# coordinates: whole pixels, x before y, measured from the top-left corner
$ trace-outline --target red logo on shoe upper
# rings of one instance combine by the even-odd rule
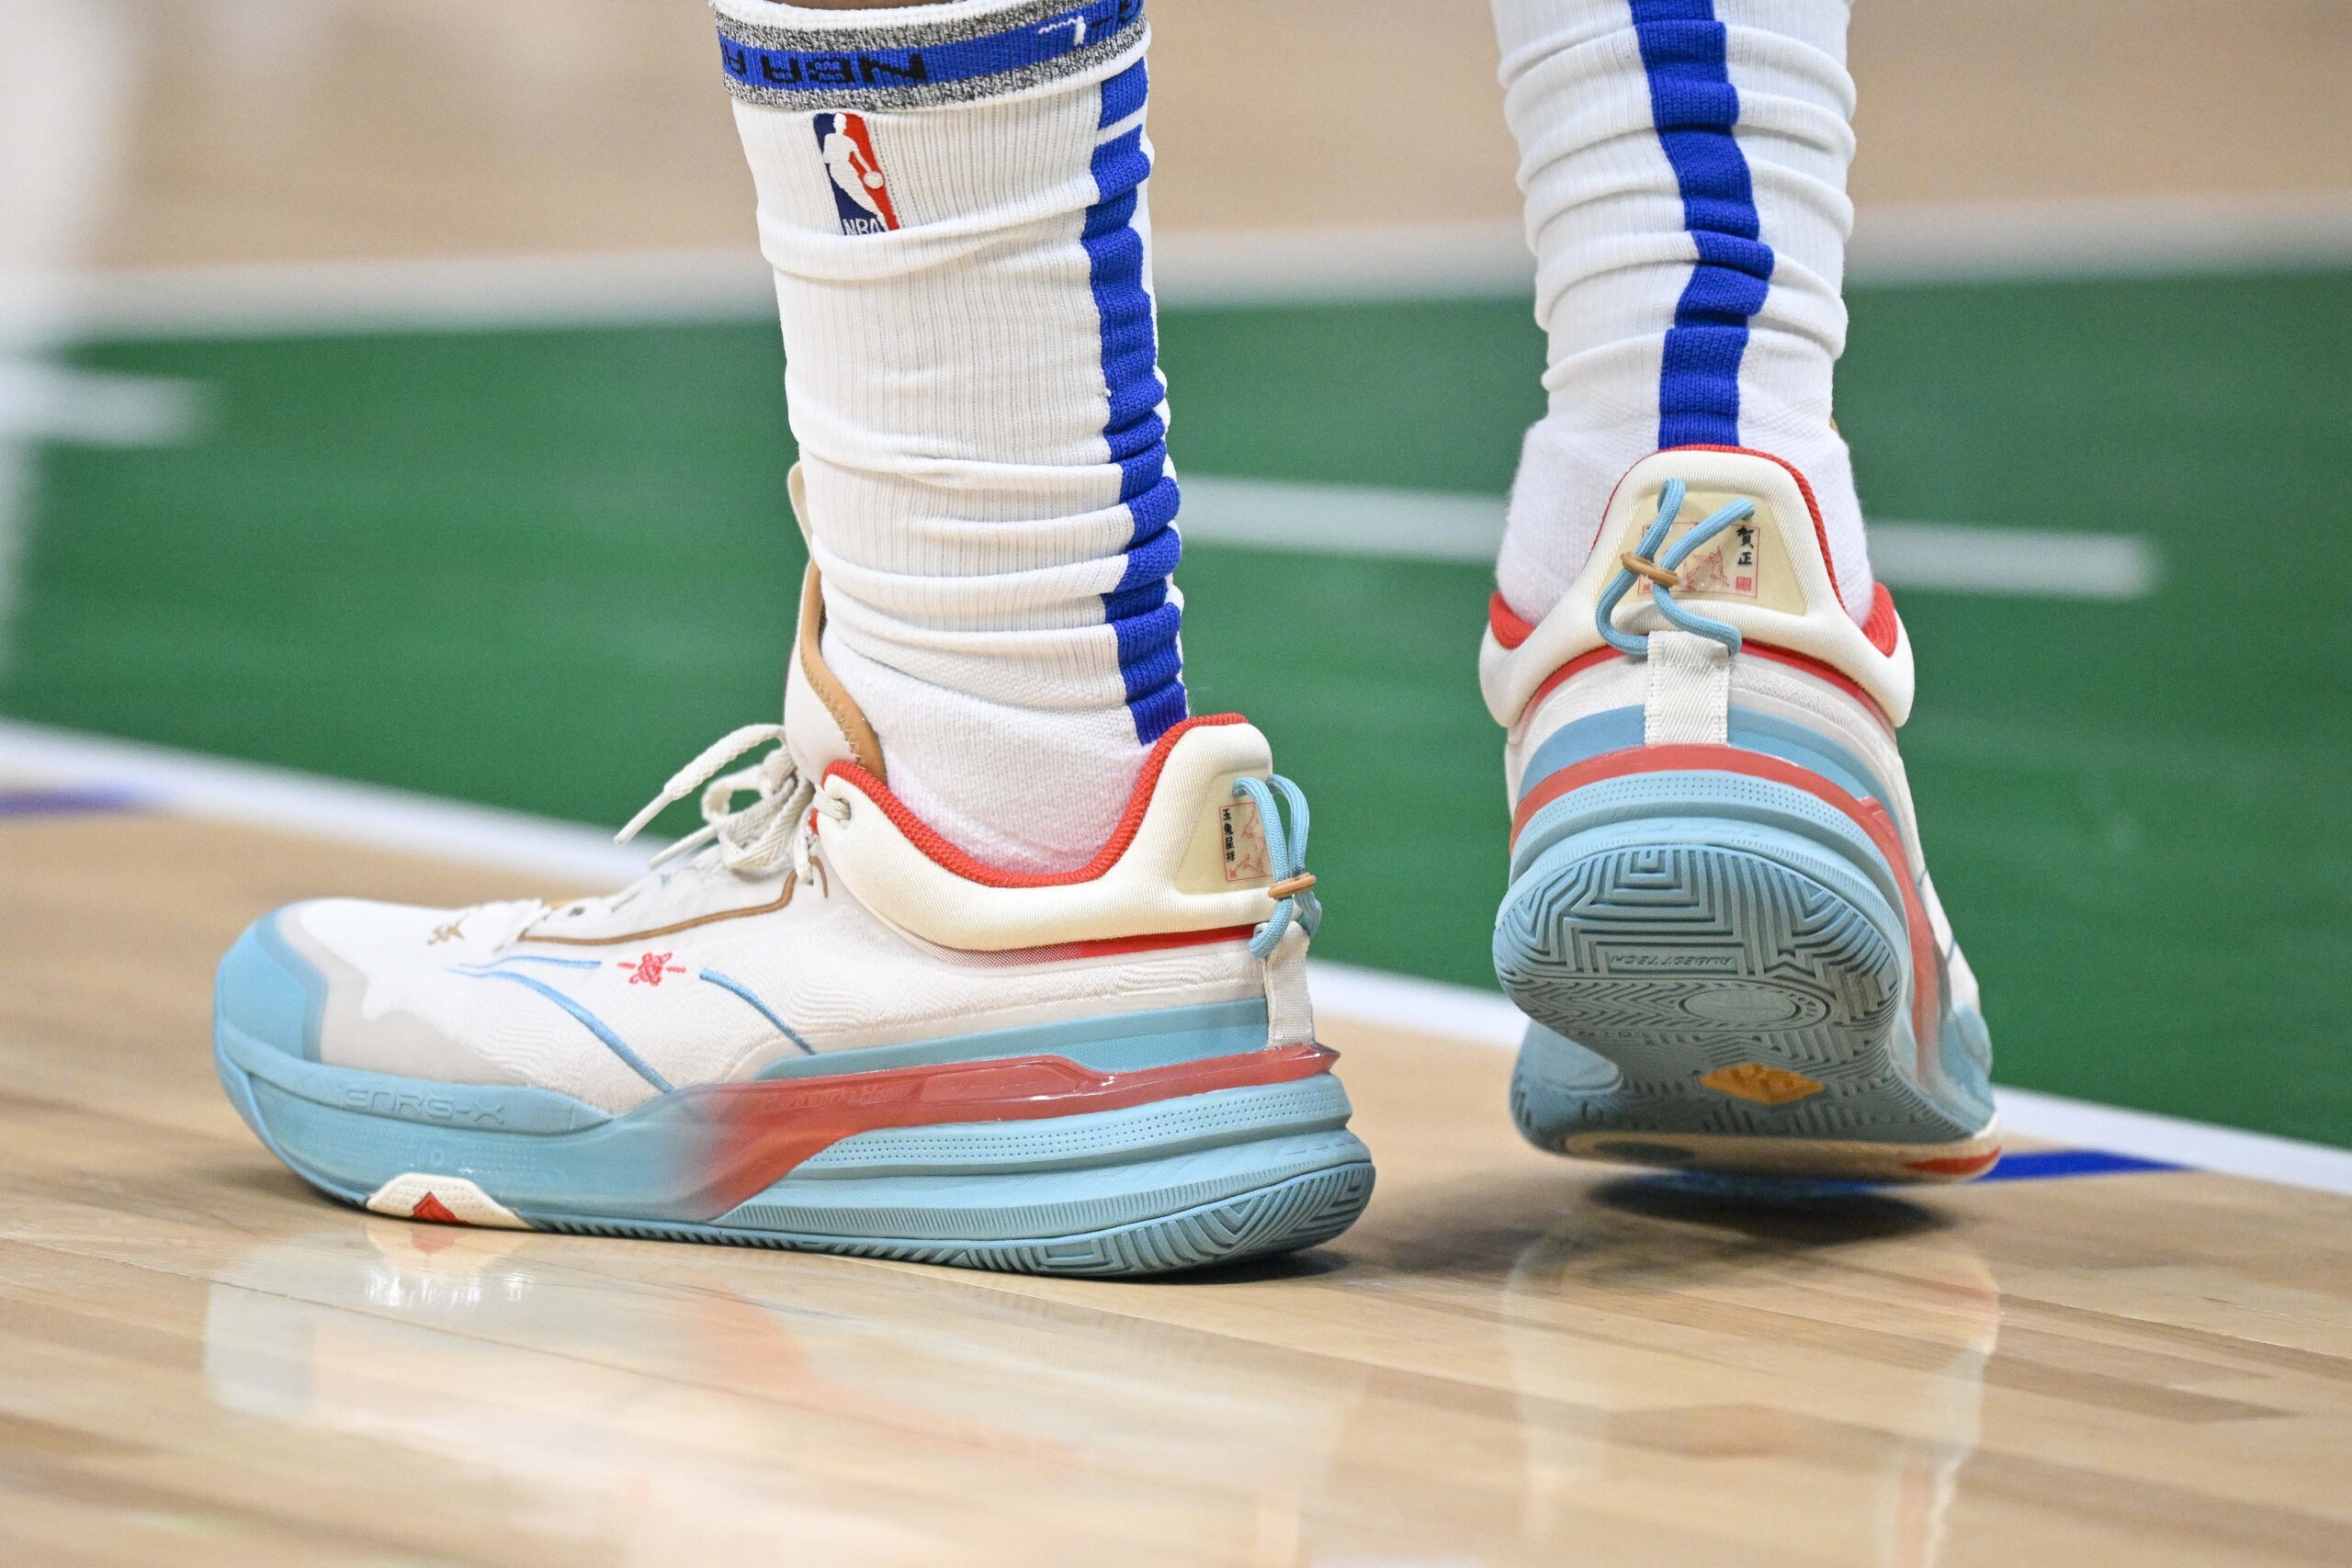
[[[814,136],[831,184],[842,231],[852,235],[893,231],[900,226],[891,194],[868,127],[862,116],[845,111],[816,114],[813,120]]]
[[[616,966],[632,971],[628,983],[659,986],[666,975],[677,975],[685,973],[684,967],[668,964],[672,953],[641,953],[636,961],[622,960]]]

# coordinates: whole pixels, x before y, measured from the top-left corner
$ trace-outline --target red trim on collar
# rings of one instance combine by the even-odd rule
[[[1001,888],[1069,886],[1097,880],[1122,857],[1138,831],[1167,760],[1180,738],[1196,728],[1247,723],[1242,714],[1192,716],[1166,731],[1147,755],[1122,817],[1102,849],[1086,864],[1068,872],[1045,874],[1022,873],[985,863],[950,841],[913,812],[878,779],[853,762],[837,761],[825,769],[823,778],[842,777],[869,798],[918,850],[951,874],[983,886]]]

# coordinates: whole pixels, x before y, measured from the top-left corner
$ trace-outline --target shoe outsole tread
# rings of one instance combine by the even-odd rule
[[[1367,1157],[1345,1159],[1146,1219],[1062,1235],[985,1240],[822,1235],[738,1225],[608,1218],[521,1208],[514,1215],[535,1230],[618,1238],[686,1241],[1061,1276],[1110,1278],[1159,1275],[1237,1263],[1314,1247],[1341,1235],[1363,1213],[1374,1188],[1374,1169]],[[366,1208],[369,1193],[320,1178],[276,1133],[256,1097],[254,1079],[216,1044],[216,1061],[230,1099],[271,1152],[313,1189],[345,1204]],[[1120,1188],[1123,1171],[1111,1160],[1097,1173],[1108,1190]],[[1338,1134],[1357,1156],[1364,1154],[1360,1141]]]
[[[1567,844],[1529,866],[1506,899],[1495,934],[1495,966],[1507,995],[1535,1022],[1513,1078],[1510,1106],[1522,1134],[1540,1147],[1576,1156],[1655,1165],[1862,1179],[1936,1180],[1979,1173],[1964,1168],[1997,1148],[1990,1126],[1936,1100],[1903,1059],[1913,1048],[1902,1017],[1906,989],[1900,935],[1826,882],[1751,848],[1693,841],[1685,822],[1671,840],[1578,852]]]
[[[1165,1274],[1230,1264],[1302,1249],[1333,1239],[1351,1225],[1368,1202],[1374,1181],[1370,1163],[1357,1163],[1297,1177],[1178,1213],[1089,1235],[989,1243],[820,1236],[722,1227],[524,1215],[538,1230],[608,1237],[695,1241],[1034,1274],[1083,1277],[1132,1277]]]

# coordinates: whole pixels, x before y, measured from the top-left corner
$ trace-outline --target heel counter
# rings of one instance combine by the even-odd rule
[[[1907,716],[1914,691],[1909,644],[1889,598],[1879,589],[1868,622],[1858,625],[1843,605],[1823,538],[1818,510],[1801,473],[1770,454],[1731,448],[1681,447],[1653,454],[1630,468],[1613,493],[1593,555],[1560,603],[1534,627],[1492,615],[1481,656],[1481,683],[1497,721],[1513,728],[1556,671],[1607,645],[1594,623],[1597,606],[1657,513],[1668,482],[1680,479],[1686,493],[1667,536],[1671,541],[1728,502],[1747,500],[1756,507],[1753,517],[1692,554],[1675,598],[1762,644],[1820,662],[1859,685],[1897,726]],[[1667,626],[1644,582],[1618,604],[1611,624],[1622,633],[1648,633]]]
[[[821,787],[851,807],[842,821],[820,816],[817,830],[827,859],[860,902],[890,924],[918,938],[965,951],[998,951],[1123,939],[1238,931],[1243,935],[1272,916],[1272,869],[1262,857],[1263,826],[1253,811],[1235,812],[1234,780],[1270,773],[1271,755],[1263,736],[1237,714],[1192,718],[1169,731],[1148,755],[1125,815],[1100,852],[1084,866],[1056,874],[1021,874],[978,862],[921,820],[882,782],[851,763],[829,767]],[[1250,859],[1250,829],[1257,829],[1261,858]]]

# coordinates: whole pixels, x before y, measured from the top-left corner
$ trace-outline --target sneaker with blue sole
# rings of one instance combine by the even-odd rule
[[[1023,875],[978,862],[922,822],[888,785],[882,745],[820,660],[821,587],[811,570],[785,724],[747,726],[680,773],[628,832],[749,751],[777,749],[703,788],[704,828],[658,857],[650,875],[611,897],[442,910],[329,898],[278,909],[244,933],[219,967],[215,1056],[228,1095],[269,1150],[322,1193],[381,1213],[441,1223],[751,1245],[1043,1273],[1118,1276],[1169,1272],[1306,1247],[1338,1235],[1365,1207],[1374,1172],[1308,1006],[1304,954],[1317,911],[1305,866],[1306,800],[1272,770],[1266,739],[1238,715],[1192,718],[1170,730],[1148,754],[1124,818],[1091,863],[1062,875]]]
[[[1968,1180],[1992,1168],[2001,1149],[1989,1085],[1990,1046],[1975,985],[1927,874],[1895,734],[1912,705],[1913,670],[1907,637],[1883,584],[1859,624],[1842,603],[1811,490],[1798,471],[1766,453],[1683,446],[1645,457],[1618,485],[1589,564],[1556,608],[1531,626],[1496,598],[1480,671],[1490,708],[1508,729],[1507,771],[1514,807],[1510,881],[1494,929],[1493,957],[1502,988],[1530,1020],[1511,1087],[1513,1115],[1532,1143],[1569,1156],[1661,1167],[1874,1183]]]

